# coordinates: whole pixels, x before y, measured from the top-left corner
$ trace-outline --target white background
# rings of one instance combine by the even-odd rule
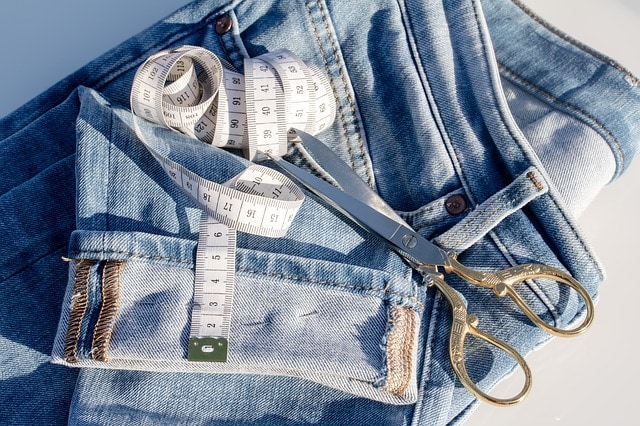
[[[466,424],[475,426],[528,425],[625,425],[640,424],[636,416],[639,393],[636,386],[640,381],[637,349],[638,334],[636,325],[640,288],[638,284],[640,227],[638,223],[640,163],[638,158],[626,174],[603,191],[579,221],[584,231],[607,269],[608,279],[601,289],[594,326],[583,336],[571,339],[557,339],[526,358],[533,369],[534,389],[526,401],[517,406],[505,409],[482,404]],[[19,2],[5,2],[0,10],[0,38],[3,42],[3,62],[0,66],[0,117],[4,116],[91,60],[185,4],[184,0],[145,1],[113,0],[106,2],[79,0],[62,0],[54,2],[39,0],[24,0]],[[551,23],[585,43],[619,61],[640,76],[640,0],[528,0],[527,4]],[[498,387],[504,392],[513,391],[515,384],[508,379]]]

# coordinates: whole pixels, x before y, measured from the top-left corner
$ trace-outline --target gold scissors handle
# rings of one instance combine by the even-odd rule
[[[451,305],[453,317],[449,343],[449,356],[454,370],[464,387],[481,400],[496,405],[510,405],[517,404],[525,398],[531,388],[532,376],[530,369],[523,357],[513,348],[503,341],[477,328],[478,322],[478,316],[468,313],[464,303],[458,293],[446,283],[439,273],[429,273],[431,280],[430,285],[436,286],[442,293]],[[497,398],[482,391],[468,375],[464,361],[464,349],[465,339],[468,334],[473,335],[504,351],[516,360],[524,372],[525,380],[523,387],[515,396],[508,398]]]
[[[483,272],[474,270],[465,266],[458,261],[455,253],[451,252],[448,255],[449,265],[445,267],[445,272],[454,273],[471,283],[484,288],[491,288],[498,297],[509,296],[533,323],[550,334],[561,337],[571,337],[583,332],[592,324],[594,313],[594,305],[592,299],[584,287],[570,275],[558,269],[543,264],[525,264],[519,265],[494,272]],[[582,322],[576,327],[569,329],[563,329],[550,325],[539,317],[516,291],[514,285],[529,279],[538,279],[536,278],[550,279],[568,286],[576,291],[583,300],[586,307],[586,314]]]

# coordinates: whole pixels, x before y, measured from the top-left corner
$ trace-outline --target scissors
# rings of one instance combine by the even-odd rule
[[[395,211],[352,171],[350,167],[325,145],[313,136],[297,129],[290,129],[290,138],[306,156],[311,155],[310,161],[328,173],[333,181],[333,185],[309,173],[278,157],[269,156],[278,166],[306,188],[368,231],[382,238],[416,270],[422,273],[429,285],[437,288],[451,305],[453,318],[449,339],[449,354],[452,367],[463,386],[479,399],[497,405],[512,405],[524,400],[531,387],[531,371],[524,359],[516,350],[503,341],[478,328],[478,317],[468,312],[461,295],[446,282],[443,273],[454,274],[477,286],[493,290],[497,297],[510,297],[533,323],[552,335],[561,336],[574,336],[586,330],[592,324],[594,307],[591,298],[585,288],[570,275],[561,270],[542,264],[522,264],[494,272],[476,271],[460,263],[455,252],[444,250],[415,232]],[[472,335],[502,350],[514,358],[523,370],[525,378],[522,389],[515,396],[504,398],[494,397],[482,391],[470,377],[464,364],[465,340],[467,335]],[[586,313],[582,322],[574,328],[566,330],[555,327],[542,320],[527,304],[515,289],[515,285],[529,279],[549,279],[568,286],[577,292],[585,303]]]

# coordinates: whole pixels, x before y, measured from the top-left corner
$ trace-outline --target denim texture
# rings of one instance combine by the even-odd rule
[[[236,282],[228,363],[194,363],[186,360],[200,209],[174,184],[134,134],[128,102],[132,78],[138,67],[151,53],[186,44],[205,47],[241,69],[242,59],[285,47],[326,72],[338,104],[335,124],[319,136],[420,233],[446,248],[459,251],[461,261],[473,268],[503,268],[517,263],[538,262],[567,270],[595,296],[605,274],[573,221],[604,185],[622,174],[638,149],[640,138],[640,96],[637,79],[607,58],[569,40],[535,19],[517,3],[505,0],[369,2],[245,0],[192,3],[84,67],[0,122],[0,232],[4,241],[0,248],[0,366],[0,422],[4,424],[221,424],[301,425],[306,424],[461,424],[477,402],[456,380],[447,354],[451,312],[447,303],[384,244],[312,197],[307,198],[287,236],[278,240],[239,233]],[[525,354],[549,339],[508,301],[448,276],[480,319],[480,326]],[[234,154],[147,123],[142,128],[154,148],[209,180],[224,182],[249,164]],[[526,300],[544,318],[556,324],[571,324],[584,313],[578,298],[542,281],[521,287]],[[467,365],[470,374],[486,390],[515,368],[512,360],[472,340]],[[459,215],[450,214],[444,205],[452,194],[464,194],[469,207]],[[232,32],[216,34],[214,21],[225,12],[233,18]]]

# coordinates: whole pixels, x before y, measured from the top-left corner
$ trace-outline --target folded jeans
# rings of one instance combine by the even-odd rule
[[[502,0],[478,1],[354,3],[306,2],[296,5],[249,1],[194,2],[90,64],[4,120],[0,126],[2,233],[2,319],[0,326],[3,370],[1,418],[7,424],[38,418],[50,424],[188,423],[241,424],[444,424],[464,421],[475,401],[455,380],[448,361],[449,308],[396,254],[316,200],[307,199],[288,235],[280,240],[240,234],[229,363],[200,365],[185,360],[200,209],[172,182],[132,132],[128,101],[131,80],[139,64],[157,50],[185,44],[201,45],[241,68],[242,58],[285,47],[326,72],[337,100],[337,122],[320,137],[421,234],[459,252],[469,266],[498,268],[534,260],[567,269],[595,295],[604,273],[572,221],[606,182],[622,174],[638,147],[638,93],[631,76],[542,26],[516,3]],[[501,301],[452,279],[486,329],[525,353],[548,338]],[[221,183],[248,164],[236,155],[157,127],[153,132],[178,161]],[[527,299],[544,316],[567,323],[582,314],[578,300],[535,283],[525,290]],[[515,366],[501,355],[479,347],[466,362],[471,372],[488,389]],[[455,215],[445,208],[452,195],[462,195],[469,208]],[[233,21],[232,30],[219,36],[214,23],[224,15]],[[95,331],[101,321],[110,324],[111,334],[102,340]],[[52,346],[54,362],[89,368],[68,368],[48,362]],[[87,297],[81,310],[76,303],[79,288]],[[113,290],[118,294],[117,310],[102,309],[113,302]],[[534,40],[526,36],[532,28],[543,36]],[[587,163],[590,179],[582,178]],[[48,141],[33,137],[47,133]],[[42,390],[43,379],[53,384]]]

